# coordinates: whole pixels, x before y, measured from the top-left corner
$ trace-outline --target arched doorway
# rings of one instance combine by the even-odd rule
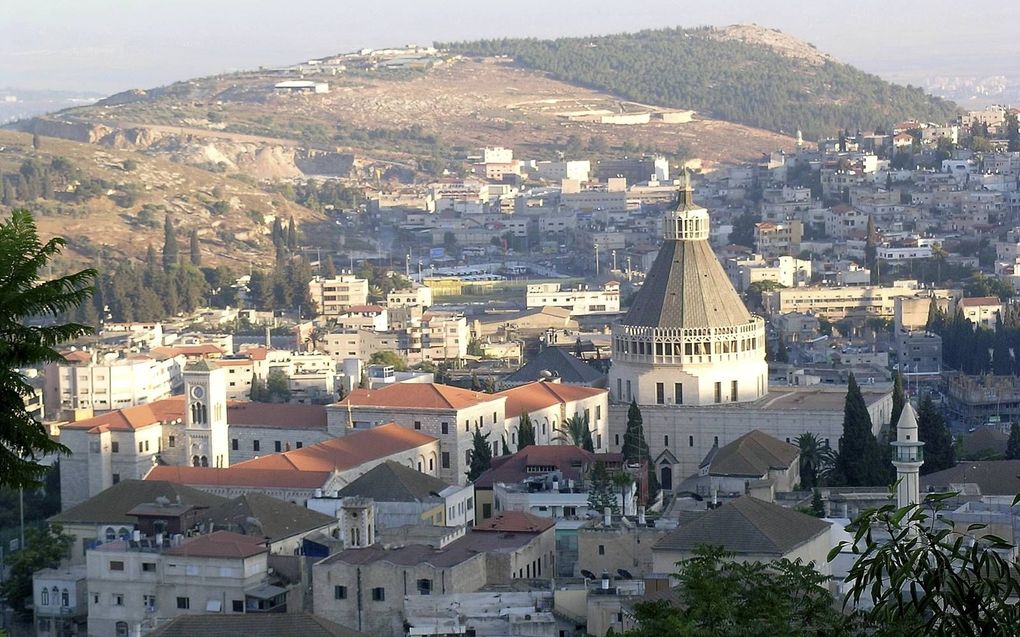
[[[673,489],[672,478],[672,467],[665,463],[660,469],[660,488],[664,490],[670,491]]]

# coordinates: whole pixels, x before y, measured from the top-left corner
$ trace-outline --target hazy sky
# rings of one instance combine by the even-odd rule
[[[477,37],[582,35],[669,26],[722,25],[749,21],[787,31],[850,63],[893,80],[918,82],[936,73],[978,75],[1015,74],[1018,48],[1014,29],[1020,20],[1020,2],[979,2],[972,6],[946,0],[857,0],[837,3],[826,0],[637,0],[525,0],[488,2],[484,0],[133,0],[0,0],[0,88],[88,90],[109,93],[135,87],[145,88],[222,71],[288,63],[363,47],[378,47]]]

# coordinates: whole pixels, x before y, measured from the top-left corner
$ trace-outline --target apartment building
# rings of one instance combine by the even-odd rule
[[[263,590],[269,583],[268,549],[261,537],[216,530],[211,534],[188,538],[179,535],[170,537],[143,537],[136,531],[130,540],[115,540],[88,551],[86,561],[88,588],[88,635],[98,637],[145,634],[163,622],[181,615],[209,613],[239,613],[267,611]],[[269,599],[272,608],[285,607],[286,588],[273,587],[278,592]]]
[[[433,303],[433,297],[432,290],[429,286],[417,284],[413,284],[410,288],[395,289],[387,294],[386,305],[389,308],[409,306],[415,306],[430,307]]]
[[[912,282],[897,282],[897,285],[880,287],[872,286],[835,287],[809,286],[776,290],[766,295],[767,308],[771,314],[809,313],[832,320],[838,320],[849,317],[871,317],[894,318],[896,298],[916,298],[932,296],[939,298],[959,298],[959,291],[949,290],[935,290],[919,288]]]
[[[530,309],[551,306],[569,309],[572,316],[577,316],[608,313],[615,313],[620,311],[620,284],[615,281],[610,281],[600,288],[592,288],[585,286],[574,288],[563,288],[557,283],[548,283],[528,285],[526,291],[526,307]]]
[[[56,419],[64,419],[78,415],[88,416],[148,403],[168,397],[182,388],[185,357],[181,355],[160,357],[138,354],[121,355],[115,352],[102,353],[79,350],[65,353],[65,363],[50,363],[44,369],[45,379],[43,398],[49,416]]]
[[[350,273],[345,273],[332,278],[314,277],[309,283],[309,290],[311,299],[320,315],[329,316],[336,316],[352,306],[365,305],[368,299],[368,280],[360,278]]]
[[[754,231],[754,238],[757,252],[768,258],[797,255],[800,251],[800,246],[803,234],[803,224],[799,219],[780,223],[766,222],[756,223]]]

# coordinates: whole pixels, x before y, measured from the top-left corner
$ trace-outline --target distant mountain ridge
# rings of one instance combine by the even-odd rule
[[[562,38],[551,40],[512,38],[435,44],[468,56],[511,56],[520,66],[549,73],[555,79],[613,93],[630,100],[692,110],[733,122],[793,135],[798,128],[809,139],[834,135],[838,129],[862,129],[887,128],[908,118],[941,122],[954,118],[959,111],[954,103],[928,95],[921,88],[892,84],[819,52],[812,45],[777,31],[749,24],[723,28],[663,29],[601,36]]]

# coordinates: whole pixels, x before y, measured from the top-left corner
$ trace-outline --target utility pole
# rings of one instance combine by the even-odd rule
[[[599,255],[598,257],[599,249],[597,242],[594,244],[595,264],[595,269],[596,279],[599,275]]]
[[[612,268],[615,272],[617,269],[617,262],[616,255],[617,257],[617,252],[614,248],[611,253],[612,255]]]

